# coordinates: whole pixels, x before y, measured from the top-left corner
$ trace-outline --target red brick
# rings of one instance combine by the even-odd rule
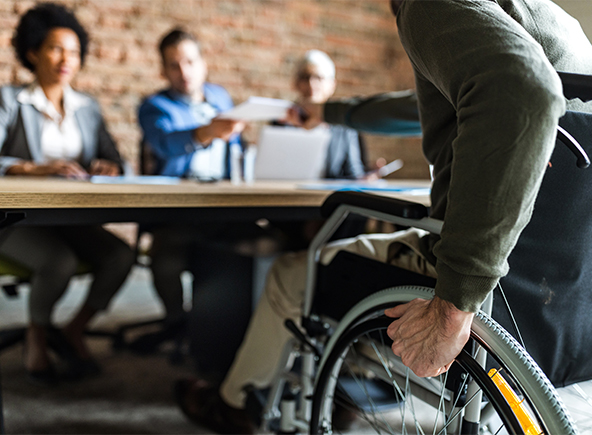
[[[21,15],[29,9],[34,6],[36,2],[31,0],[19,0],[14,2],[14,10],[15,14],[20,15]]]
[[[11,0],[1,0],[0,3],[0,12],[9,12],[13,13],[14,11],[14,2]]]
[[[250,94],[291,99],[296,97],[291,85],[294,64],[307,49],[316,48],[327,51],[336,61],[338,82],[337,95],[367,94],[413,86],[413,76],[409,62],[400,45],[394,20],[389,14],[386,0],[268,0],[264,2],[251,0],[64,0],[74,10],[91,35],[92,43],[85,67],[73,83],[74,87],[96,96],[109,122],[109,127],[126,157],[135,158],[140,134],[136,117],[138,104],[149,94],[167,85],[160,76],[160,61],[156,47],[162,35],[173,27],[180,25],[196,33],[202,43],[202,52],[210,67],[210,80],[225,86],[237,102],[244,101]],[[32,81],[32,75],[19,66],[12,53],[10,39],[20,14],[41,0],[0,0],[0,80],[24,83]],[[391,145],[396,151],[405,145],[393,145],[375,141],[370,144],[383,154]],[[419,146],[412,145],[406,159],[413,162],[413,156],[421,156]],[[414,168],[405,166],[411,174]],[[418,164],[420,173],[425,166]]]

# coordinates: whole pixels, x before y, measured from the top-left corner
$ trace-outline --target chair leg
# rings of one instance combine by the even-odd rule
[[[2,378],[0,373],[0,435],[6,434],[5,430],[4,423],[3,404],[2,395],[2,390],[1,386],[2,384],[1,382]]]
[[[85,335],[96,337],[112,338],[112,348],[115,350],[119,350],[126,349],[130,345],[126,341],[125,336],[127,332],[142,327],[151,325],[164,323],[164,319],[155,319],[122,325],[114,331],[98,330],[89,330],[85,331]]]

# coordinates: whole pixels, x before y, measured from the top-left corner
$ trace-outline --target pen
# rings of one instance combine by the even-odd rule
[[[392,173],[402,168],[404,163],[401,159],[397,159],[375,170],[369,172],[367,175],[375,175],[379,178],[383,178]]]

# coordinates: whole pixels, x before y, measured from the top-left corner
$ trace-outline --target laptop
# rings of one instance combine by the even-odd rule
[[[325,165],[328,147],[331,137],[330,130],[324,126],[311,130],[293,127],[265,126],[260,133],[253,177],[257,180],[320,180],[324,175]]]

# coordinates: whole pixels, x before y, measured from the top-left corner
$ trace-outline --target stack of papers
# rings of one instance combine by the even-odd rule
[[[220,119],[229,119],[241,121],[268,121],[284,119],[286,116],[287,110],[294,105],[291,101],[261,97],[250,97],[247,101],[238,105],[233,108],[221,113],[218,117]]]

